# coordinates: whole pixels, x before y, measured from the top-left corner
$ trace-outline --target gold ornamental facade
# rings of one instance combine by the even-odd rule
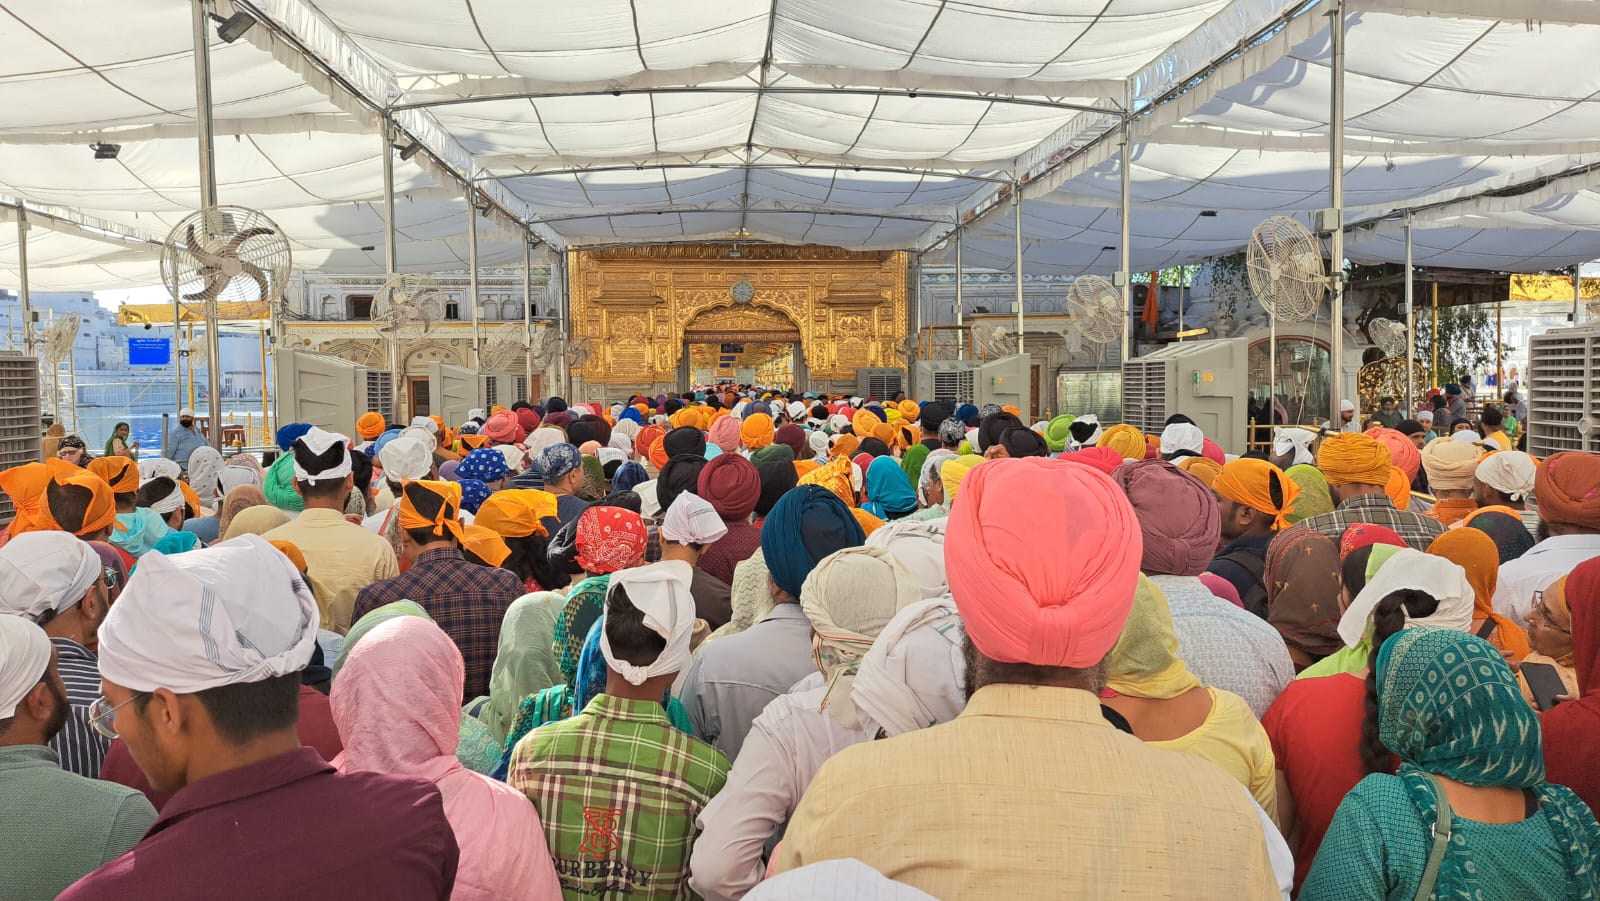
[[[700,244],[570,252],[569,264],[570,311],[574,335],[588,344],[587,362],[572,373],[589,383],[622,386],[677,385],[682,379],[689,344],[763,342],[796,344],[812,387],[835,381],[854,383],[859,367],[903,367],[906,363],[898,348],[908,332],[908,258],[904,252],[855,252],[820,246]]]

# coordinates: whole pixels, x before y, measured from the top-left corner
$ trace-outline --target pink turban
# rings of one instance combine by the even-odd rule
[[[1382,428],[1369,429],[1366,434],[1374,438],[1381,444],[1388,448],[1391,458],[1391,464],[1404,472],[1408,481],[1415,481],[1421,466],[1420,452],[1410,437],[1394,429]]]
[[[740,447],[741,421],[733,416],[725,416],[716,420],[712,425],[709,431],[708,440],[726,454],[736,452]]]
[[[944,556],[952,595],[973,645],[985,655],[999,662],[1082,668],[1098,664],[1115,645],[1133,603],[1143,545],[1134,510],[1112,480],[1091,468],[1044,457],[993,460],[970,471],[948,521]]]
[[[1200,581],[1213,595],[1243,609],[1243,604],[1237,589],[1233,584],[1222,577],[1213,573],[1207,572],[1199,576]]]
[[[601,448],[599,442],[591,440],[585,442],[579,447],[580,453],[585,456],[597,456]]]
[[[1222,448],[1210,439],[1208,438],[1203,440],[1201,457],[1202,456],[1213,461],[1220,466],[1225,465],[1227,461],[1226,455]]]
[[[1057,459],[1089,466],[1109,475],[1124,464],[1125,460],[1119,452],[1108,447],[1093,446],[1083,448],[1076,452],[1060,454]]]
[[[524,440],[526,434],[518,424],[516,416],[507,410],[503,410],[490,416],[481,429],[481,433],[497,444],[514,444]]]
[[[1123,488],[1137,515],[1143,539],[1141,570],[1147,574],[1194,576],[1204,572],[1216,553],[1220,536],[1220,516],[1215,494],[1202,482],[1165,460],[1136,461],[1122,467],[1111,477]]]

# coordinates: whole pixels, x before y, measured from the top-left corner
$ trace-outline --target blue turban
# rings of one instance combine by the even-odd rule
[[[642,416],[636,408],[630,406],[623,411],[619,417],[619,421],[624,420],[630,420],[641,425],[644,425]]]
[[[964,425],[974,425],[974,420],[979,418],[979,410],[974,404],[960,404],[954,412],[953,417]]]
[[[574,471],[581,468],[583,464],[582,456],[578,448],[568,443],[556,443],[544,449],[538,458],[537,465],[547,483],[557,481]]]
[[[864,406],[863,409],[874,414],[882,421],[887,421],[887,417],[882,406],[875,403]]]
[[[759,401],[748,404],[745,408],[740,419],[747,419],[757,413],[771,414],[770,406],[764,402]]]
[[[461,460],[455,471],[460,480],[477,480],[485,483],[498,481],[504,478],[509,469],[504,456],[498,449],[480,448],[470,452],[465,458]]]
[[[558,396],[553,396],[547,399],[546,408],[550,414],[566,411],[568,406],[565,400]]]
[[[843,548],[861,546],[866,541],[863,528],[848,507],[832,491],[817,485],[802,485],[782,495],[765,520],[761,530],[761,549],[772,580],[782,590],[798,600],[805,579],[823,558]]]
[[[308,433],[312,427],[310,423],[290,423],[279,428],[276,432],[275,437],[276,443],[279,449],[286,452],[290,450],[296,440]]]
[[[627,461],[616,470],[611,480],[613,491],[632,491],[636,486],[650,480],[649,475],[642,465],[634,461]]]
[[[458,480],[461,487],[461,497],[460,508],[475,515],[481,505],[492,493],[486,484],[481,480],[470,478],[463,478]]]
[[[369,457],[375,458],[388,443],[398,437],[401,433],[401,429],[388,429],[369,444],[367,450]]]

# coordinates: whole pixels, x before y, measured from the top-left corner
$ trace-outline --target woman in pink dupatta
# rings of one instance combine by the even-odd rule
[[[509,898],[558,901],[562,895],[539,817],[525,796],[502,783],[465,769],[455,757],[465,665],[456,646],[435,623],[419,617],[399,617],[374,628],[350,653],[329,694],[335,721],[345,745],[334,764],[341,772],[366,771],[428,779],[438,786],[459,847],[460,859],[452,898],[460,901],[485,901]]]

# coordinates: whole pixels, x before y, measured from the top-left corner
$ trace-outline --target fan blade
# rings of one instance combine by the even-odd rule
[[[187,227],[185,244],[189,252],[204,266],[217,266],[221,264],[221,258],[215,254],[201,247],[197,242],[194,225],[192,224]]]
[[[200,291],[183,295],[184,299],[194,301],[215,301],[226,287],[229,281],[220,271],[213,270],[202,274],[206,284],[204,289]]]
[[[259,227],[255,227],[236,233],[224,244],[221,250],[222,254],[229,256],[236,256],[239,248],[243,243],[253,237],[276,234],[275,230]]]
[[[250,276],[258,286],[259,298],[263,301],[269,301],[269,289],[267,280],[260,267],[248,262],[240,261],[242,273]],[[269,233],[271,231],[262,229],[256,231],[265,231]]]

